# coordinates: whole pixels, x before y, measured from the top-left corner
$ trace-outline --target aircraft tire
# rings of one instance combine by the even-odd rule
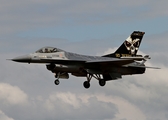
[[[90,86],[90,83],[87,81],[86,80],[83,84],[83,85],[87,90]]]
[[[55,85],[59,85],[60,83],[61,82],[57,79],[54,81]]]
[[[106,82],[106,81],[102,79],[100,80],[99,81],[99,85],[101,86],[105,86]]]

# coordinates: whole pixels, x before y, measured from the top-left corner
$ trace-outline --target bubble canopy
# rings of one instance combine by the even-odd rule
[[[51,53],[59,52],[63,51],[57,48],[51,47],[44,47],[36,51],[36,53]]]

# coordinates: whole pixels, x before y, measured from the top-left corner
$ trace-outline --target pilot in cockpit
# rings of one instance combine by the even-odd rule
[[[48,49],[46,47],[44,53],[49,53]]]

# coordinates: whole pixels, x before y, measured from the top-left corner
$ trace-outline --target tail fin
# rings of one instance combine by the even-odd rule
[[[119,58],[121,57],[136,56],[138,50],[140,46],[141,42],[142,39],[144,34],[145,34],[145,32],[135,31],[124,41],[124,42],[115,52],[115,53],[110,54],[102,56],[105,57],[119,57]]]

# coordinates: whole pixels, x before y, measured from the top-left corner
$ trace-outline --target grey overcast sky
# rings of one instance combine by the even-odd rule
[[[167,77],[168,71],[168,46],[168,13],[168,0],[142,0],[138,1],[130,0],[23,0],[0,0],[0,67],[0,116],[0,120],[136,120],[168,120],[168,81]],[[83,83],[87,78],[77,78],[71,75],[69,80],[62,80],[59,86],[54,86],[54,75],[45,68],[45,65],[31,64],[20,64],[5,60],[18,56],[33,52],[44,46],[51,46],[60,48],[68,51],[91,55],[101,55],[112,52],[135,30],[147,32],[146,33],[141,44],[139,53],[144,55],[148,54],[153,58],[145,64],[149,66],[157,66],[163,68],[159,70],[148,69],[144,75],[124,76],[120,80],[108,82],[105,87],[100,87],[94,78],[91,82],[91,88],[87,90],[83,87]]]

